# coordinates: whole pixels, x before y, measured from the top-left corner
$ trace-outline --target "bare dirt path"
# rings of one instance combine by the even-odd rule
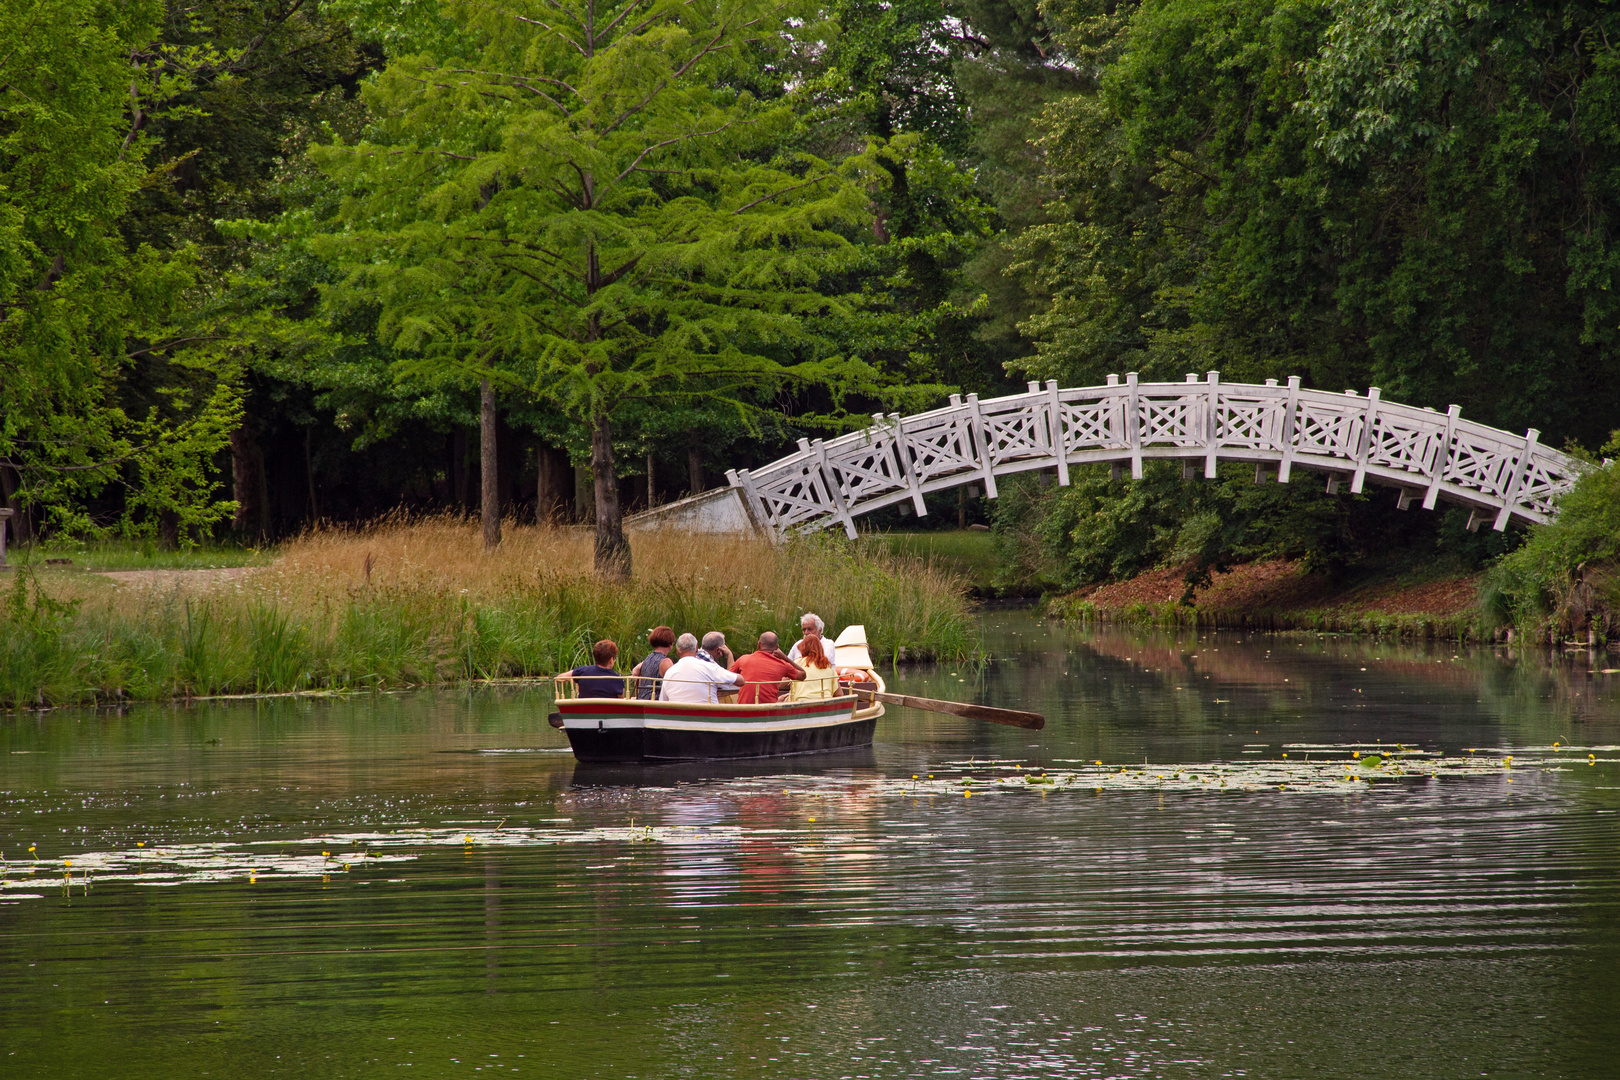
[[[228,567],[222,568],[125,570],[121,571],[99,571],[100,576],[110,579],[122,586],[168,589],[204,589],[243,577],[260,568],[256,567]]]

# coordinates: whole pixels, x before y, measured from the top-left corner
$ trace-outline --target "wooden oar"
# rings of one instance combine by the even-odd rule
[[[860,690],[857,686],[856,692],[864,696],[869,694],[888,704],[955,715],[978,720],[1035,730],[1044,729],[1045,721],[1043,714],[1033,712],[1000,708],[967,703],[925,698],[909,695]]]

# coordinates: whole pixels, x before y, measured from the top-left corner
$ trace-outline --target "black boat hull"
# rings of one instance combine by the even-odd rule
[[[739,759],[799,755],[870,746],[882,706],[860,708],[853,697],[776,706],[724,706],[698,707],[607,699],[577,699],[557,702],[564,729],[578,761],[593,763],[618,763]]]
[[[642,728],[593,729],[585,728],[565,729],[576,757],[580,762],[603,763],[740,759],[796,755],[871,746],[877,717],[869,717],[838,725],[796,730],[761,732],[679,732]]]

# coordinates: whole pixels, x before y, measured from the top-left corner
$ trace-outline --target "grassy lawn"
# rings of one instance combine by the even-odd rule
[[[274,549],[249,548],[235,545],[201,545],[187,549],[161,550],[154,543],[118,540],[98,541],[58,541],[32,545],[16,545],[7,549],[8,562],[14,565],[40,565],[49,560],[68,559],[74,568],[92,571],[161,569],[204,569],[264,565],[274,558]]]
[[[870,534],[864,539],[890,554],[917,558],[950,572],[966,577],[977,591],[983,593],[993,591],[998,561],[991,532],[976,530],[950,530],[925,532],[891,532]]]

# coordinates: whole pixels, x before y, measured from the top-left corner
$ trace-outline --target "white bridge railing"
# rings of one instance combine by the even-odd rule
[[[1426,510],[1443,500],[1472,508],[1471,530],[1489,517],[1499,531],[1513,518],[1544,524],[1555,512],[1555,498],[1570,488],[1584,464],[1539,443],[1537,430],[1518,436],[1461,418],[1457,405],[1442,413],[1381,400],[1377,387],[1363,395],[1301,389],[1297,376],[1284,384],[1225,384],[1211,371],[1203,382],[1190,374],[1184,383],[1140,383],[1134,372],[1099,387],[1060,389],[1056,382],[1030,383],[1027,393],[988,400],[952,395],[949,406],[912,416],[874,414],[874,426],[833,439],[800,442],[799,451],[756,470],[728,470],[731,490],[708,495],[736,495],[751,526],[772,537],[839,524],[854,538],[856,516],[908,500],[919,516],[925,514],[924,494],[974,483],[995,498],[997,476],[1051,468],[1066,486],[1071,465],[1108,462],[1140,479],[1144,460],[1159,457],[1203,463],[1203,476],[1213,477],[1221,460],[1256,463],[1256,479],[1289,482],[1295,469],[1328,473],[1327,491],[1360,492],[1366,482],[1397,487],[1402,510],[1419,500]]]

